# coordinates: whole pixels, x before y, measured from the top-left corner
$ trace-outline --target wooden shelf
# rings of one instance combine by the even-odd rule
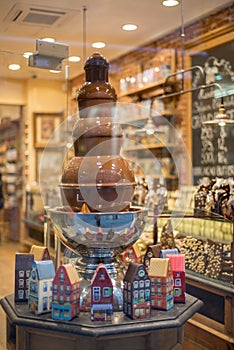
[[[160,96],[164,94],[165,92],[164,86],[165,84],[165,79],[162,79],[156,82],[153,82],[149,84],[145,84],[141,87],[132,89],[129,89],[128,91],[119,94],[119,98],[130,96],[147,94],[155,90],[155,92],[154,96]],[[169,87],[175,85],[175,81],[170,81],[170,83],[168,83],[166,87],[168,88]]]
[[[158,149],[173,148],[175,148],[175,145],[171,144],[169,144],[165,145],[161,143],[157,143],[159,144],[144,144],[133,146],[123,150],[125,152],[129,152],[139,150]]]

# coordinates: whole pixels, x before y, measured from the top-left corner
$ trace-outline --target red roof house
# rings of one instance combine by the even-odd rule
[[[100,321],[108,321],[112,320],[113,312],[113,285],[112,281],[104,264],[99,264],[95,272],[91,281],[91,306],[90,310],[91,314],[91,320]]]
[[[60,265],[57,271],[53,281],[52,288],[52,318],[58,320],[70,320],[75,317],[79,315],[80,309],[80,279],[77,270],[73,264],[69,263],[69,264]]]

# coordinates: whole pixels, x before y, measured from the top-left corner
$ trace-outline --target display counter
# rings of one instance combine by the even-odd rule
[[[190,318],[201,308],[202,302],[198,299],[190,295],[186,295],[186,304],[175,304],[173,308],[169,311],[153,310],[150,319],[132,320],[127,317],[121,312],[114,313],[114,318],[112,322],[91,322],[89,313],[82,313],[76,318],[69,322],[62,321],[58,322],[54,321],[49,313],[39,316],[35,316],[29,311],[27,303],[15,303],[13,294],[1,299],[1,304],[5,312],[7,320],[7,346],[8,350],[39,350],[43,349],[50,350],[61,350],[65,349],[74,350],[78,350],[82,349],[89,350],[118,350],[116,349],[127,350],[131,349],[138,350],[149,350],[153,349],[162,350],[183,349],[183,330],[185,322]]]

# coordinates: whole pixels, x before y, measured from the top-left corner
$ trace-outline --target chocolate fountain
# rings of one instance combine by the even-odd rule
[[[104,263],[114,283],[115,310],[122,310],[122,269],[118,260],[118,254],[122,252],[139,238],[144,227],[147,213],[145,209],[132,207],[131,202],[136,184],[133,172],[127,160],[120,155],[123,138],[122,128],[118,120],[118,111],[116,107],[117,96],[114,89],[108,81],[108,73],[109,65],[105,58],[98,53],[94,53],[85,63],[85,68],[86,81],[78,93],[79,118],[74,126],[72,136],[75,155],[64,168],[60,185],[62,202],[63,206],[50,210],[50,218],[61,241],[69,248],[76,252],[79,256],[77,263],[77,269],[83,280],[83,288],[81,296],[81,310],[88,309],[89,305],[90,281],[99,263]]]

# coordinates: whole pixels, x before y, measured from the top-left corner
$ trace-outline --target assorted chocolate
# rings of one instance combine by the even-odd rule
[[[227,180],[219,179],[213,179],[209,181],[205,180],[201,183],[196,192],[194,198],[194,213],[197,217],[197,215],[209,215],[213,214],[220,215],[226,218],[230,219],[234,219],[234,191],[232,182],[230,180],[230,184]]]

